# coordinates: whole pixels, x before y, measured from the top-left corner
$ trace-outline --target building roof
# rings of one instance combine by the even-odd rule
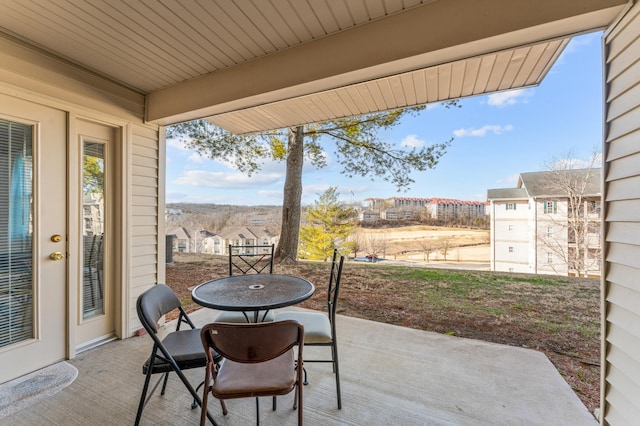
[[[502,189],[489,189],[487,192],[487,200],[498,199],[526,199],[528,198],[525,188],[504,188]]]
[[[220,233],[220,237],[226,239],[257,239],[266,236],[270,238],[274,236],[272,232],[265,228],[248,227],[242,226],[237,227],[229,228]]]
[[[191,238],[190,234],[186,228],[182,227],[179,227],[175,229],[167,232],[166,231],[166,235],[172,235],[176,236],[177,239],[189,239]]]
[[[476,201],[470,201],[454,199],[440,198],[432,198],[429,200],[429,204],[433,204],[438,205],[442,204],[453,205],[484,205],[485,203],[484,202]]]
[[[506,199],[521,199],[547,197],[567,197],[571,188],[579,188],[579,195],[591,197],[600,196],[602,192],[601,185],[601,168],[589,168],[587,169],[579,169],[559,170],[521,173],[518,182],[518,188],[511,188],[491,189],[487,190],[487,200]],[[581,185],[585,185],[583,190]]]
[[[518,186],[524,188],[529,196],[534,198],[547,196],[566,197],[570,188],[575,188],[579,187],[580,194],[584,196],[598,196],[602,194],[601,183],[601,168],[591,169],[580,169],[558,170],[537,172],[521,173]],[[586,185],[583,190],[582,185]]]

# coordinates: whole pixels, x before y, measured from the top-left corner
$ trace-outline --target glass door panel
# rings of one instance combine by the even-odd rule
[[[33,190],[32,158],[33,142],[33,126],[0,119],[0,348],[34,338],[33,307],[33,204],[32,200]]]
[[[105,313],[104,298],[104,246],[105,224],[105,189],[104,185],[105,179],[105,147],[104,143],[84,141],[83,146],[82,190],[83,226],[82,232],[83,238],[83,265],[82,318],[87,319]]]

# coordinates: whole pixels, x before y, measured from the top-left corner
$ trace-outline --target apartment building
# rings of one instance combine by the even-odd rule
[[[491,269],[497,271],[565,275],[599,276],[601,269],[600,213],[601,193],[601,169],[582,169],[540,172],[521,173],[516,188],[489,189],[487,195],[490,213]]]
[[[434,220],[443,221],[454,220],[466,218],[472,219],[477,218],[485,218],[487,202],[470,201],[442,198],[391,197],[387,199],[377,198],[369,198],[365,200],[365,205],[367,209],[380,212],[380,218],[388,220],[392,220],[413,219],[423,217],[427,217]]]

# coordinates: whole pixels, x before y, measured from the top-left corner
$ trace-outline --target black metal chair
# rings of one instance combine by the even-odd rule
[[[342,408],[341,399],[337,339],[336,334],[336,321],[335,321],[340,284],[344,260],[344,256],[340,255],[337,250],[334,250],[328,287],[327,298],[327,314],[316,312],[292,311],[284,311],[280,312],[275,315],[275,321],[290,320],[294,320],[303,324],[305,333],[305,346],[327,346],[331,348],[331,359],[305,359],[305,363],[316,362],[332,363],[335,376],[338,408]],[[306,372],[303,384],[307,384]]]
[[[255,273],[273,273],[274,244],[268,245],[249,245],[235,246],[230,244],[228,247],[229,257],[229,275]]]
[[[273,273],[274,244],[268,245],[251,245],[235,246],[230,244],[228,247],[229,259],[229,275],[250,274]],[[237,323],[244,323],[251,322],[249,317],[246,312],[242,312],[222,311],[215,320],[216,322]],[[257,317],[262,322],[269,322],[274,320],[274,314],[270,311],[259,311]]]
[[[137,302],[137,314],[143,326],[154,342],[153,348],[150,356],[143,365],[143,372],[146,376],[136,415],[135,425],[139,424],[144,408],[162,380],[163,384],[161,392],[164,396],[169,375],[172,371],[176,373],[194,399],[192,409],[202,405],[201,400],[194,388],[184,374],[182,370],[205,367],[207,363],[207,358],[202,345],[200,335],[200,329],[196,328],[182,307],[178,298],[171,288],[163,284],[157,284],[139,296]],[[176,329],[161,340],[158,334],[158,322],[160,318],[175,309],[179,309],[179,314]],[[162,373],[162,375],[147,397],[151,375]],[[212,354],[214,362],[220,362],[221,358],[219,354]],[[216,422],[208,411],[206,414],[215,426]],[[181,331],[180,327],[184,323],[190,327]]]
[[[302,348],[304,341],[304,330],[302,325],[295,321],[242,324],[214,323],[206,325],[201,330],[202,344],[208,354],[220,353],[224,358],[218,367],[213,356],[209,355],[205,375],[201,422],[201,426],[206,423],[205,413],[209,392],[223,404],[223,414],[228,415],[223,401],[227,399],[256,397],[256,421],[259,426],[259,397],[272,396],[275,411],[275,396],[288,394],[295,389],[296,393],[294,408],[298,408],[298,426],[303,424],[303,399],[301,383],[302,379],[302,369],[295,366],[303,366]],[[293,349],[296,345],[300,348],[296,357]]]

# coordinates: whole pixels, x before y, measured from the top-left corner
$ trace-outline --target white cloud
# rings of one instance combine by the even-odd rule
[[[244,189],[264,186],[276,183],[282,179],[284,175],[280,173],[265,173],[255,174],[250,177],[245,174],[237,172],[211,172],[199,170],[191,170],[184,172],[184,174],[173,182],[173,184],[199,187],[223,189]]]
[[[258,194],[263,197],[276,200],[277,201],[281,204],[283,200],[283,190],[260,190],[262,191],[258,191]]]
[[[496,93],[489,95],[487,103],[491,106],[501,108],[519,103],[527,103],[529,97],[533,96],[534,92],[533,89],[518,89],[514,90]]]
[[[501,134],[505,132],[514,130],[512,125],[499,126],[501,125],[486,125],[478,129],[472,128],[464,128],[458,129],[453,132],[456,137],[465,137],[469,136],[474,137],[481,137],[485,135],[490,132],[497,135]]]
[[[182,151],[188,151],[190,150],[182,140],[173,138],[171,139],[167,139],[167,146],[175,148]]]
[[[405,137],[401,142],[401,146],[406,147],[414,148],[418,148],[423,147],[426,143],[424,140],[418,139],[417,135],[413,134],[410,134]]]
[[[188,157],[188,161],[194,163],[199,163],[197,164],[203,163],[207,160],[209,159],[205,157],[198,153],[194,152]]]
[[[601,153],[597,153],[586,160],[575,158],[566,158],[557,160],[548,166],[548,170],[561,170],[580,169],[587,168],[600,167],[602,163],[602,158]]]

